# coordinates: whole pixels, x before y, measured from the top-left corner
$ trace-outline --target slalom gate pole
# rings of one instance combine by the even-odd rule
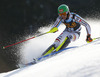
[[[49,32],[45,32],[47,33],[40,34],[36,36],[26,39],[21,41],[7,46],[3,46],[3,49],[7,48],[20,43],[27,41],[40,36],[44,35],[48,33],[51,33]]]

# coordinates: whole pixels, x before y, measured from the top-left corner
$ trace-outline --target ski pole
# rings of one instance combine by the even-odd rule
[[[14,45],[27,41],[40,36],[44,35],[48,33],[49,33],[51,32],[46,32],[42,34],[39,34],[39,35],[26,39],[21,41],[7,46],[3,46],[3,49],[7,48]]]
[[[93,38],[93,41],[97,39],[100,39],[100,37],[96,37],[98,38]]]
[[[100,39],[100,37],[96,37],[98,38],[93,38],[96,39]]]
[[[97,39],[100,39],[100,37],[95,37],[97,38],[93,38],[93,41]],[[90,43],[88,40],[87,43]]]

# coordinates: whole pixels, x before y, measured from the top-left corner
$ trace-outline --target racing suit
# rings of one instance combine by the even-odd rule
[[[66,28],[56,39],[54,43],[55,45],[55,47],[57,47],[63,42],[66,37],[67,37],[71,40],[69,41],[74,41],[79,38],[81,29],[81,25],[85,26],[87,32],[87,36],[89,34],[91,34],[91,29],[89,24],[81,17],[77,14],[73,13],[70,13],[69,17],[65,20],[64,20],[59,16],[56,20],[53,26],[52,25],[52,29],[54,27],[59,27],[61,23],[64,23],[66,27]]]

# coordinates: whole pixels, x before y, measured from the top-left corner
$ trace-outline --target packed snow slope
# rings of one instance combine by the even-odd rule
[[[86,38],[86,31],[84,27],[82,27],[82,32],[80,38],[80,39],[75,42],[73,42],[68,46],[70,47],[74,46],[78,46],[77,48],[66,50],[60,53],[59,54],[34,65],[32,65],[27,67],[21,68],[5,73],[1,73],[0,76],[1,77],[100,77],[100,39],[93,42],[89,44],[86,44],[85,40]],[[20,53],[21,57],[19,61],[19,63],[26,63],[32,61],[33,58],[39,57],[48,46],[52,44],[55,39],[63,30],[65,28],[64,25],[61,25],[61,27],[59,27],[59,32],[57,33],[48,34],[29,41],[28,42],[23,44],[20,49]],[[100,22],[99,20],[95,20],[87,19],[89,24],[91,25],[92,35],[93,38],[98,37],[100,36]],[[47,30],[47,32],[50,28],[47,27],[46,29],[45,27],[38,30],[42,33]]]

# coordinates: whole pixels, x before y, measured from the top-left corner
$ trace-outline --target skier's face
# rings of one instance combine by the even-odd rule
[[[67,17],[67,13],[65,11],[64,13],[60,13],[59,16],[60,16],[65,20]]]

